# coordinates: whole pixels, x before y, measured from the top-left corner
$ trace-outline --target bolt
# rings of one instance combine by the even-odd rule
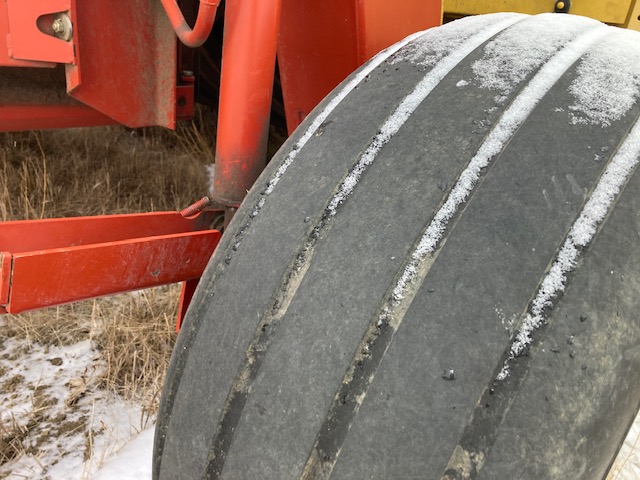
[[[53,32],[58,33],[63,33],[65,29],[63,23],[61,19],[55,19],[52,24],[52,28]]]
[[[61,13],[56,16],[53,20],[51,27],[53,32],[56,37],[67,42],[71,41],[73,37],[73,28],[71,20],[69,16],[65,13]]]
[[[448,381],[452,381],[455,380],[456,377],[455,372],[453,369],[445,369],[443,373],[441,374],[441,378]]]

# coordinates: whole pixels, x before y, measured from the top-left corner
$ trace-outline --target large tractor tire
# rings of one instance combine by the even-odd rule
[[[640,35],[576,16],[497,14],[459,20],[414,36],[380,54],[346,80],[322,102],[274,158],[237,213],[208,266],[174,350],[162,399],[155,438],[154,478],[378,478],[595,479],[605,476],[639,408],[640,386],[640,176],[634,173],[640,154]]]

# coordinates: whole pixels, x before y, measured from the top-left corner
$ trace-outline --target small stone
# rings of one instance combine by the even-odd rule
[[[62,365],[63,361],[60,357],[55,357],[57,358],[50,359],[48,360],[51,364],[55,366],[59,366]]]
[[[441,378],[448,381],[451,381],[455,380],[455,371],[452,369],[447,369],[442,373]]]

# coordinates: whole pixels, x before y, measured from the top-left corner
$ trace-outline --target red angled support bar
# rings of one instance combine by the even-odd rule
[[[16,313],[116,293],[183,281],[197,280],[203,271],[221,236],[219,231],[205,229],[210,216],[208,211],[187,219],[177,212],[154,213],[8,222],[0,223],[0,250],[2,256],[0,278],[0,313]]]

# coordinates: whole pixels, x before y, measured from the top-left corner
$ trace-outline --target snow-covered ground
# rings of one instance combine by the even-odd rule
[[[152,427],[143,431],[134,438],[127,444],[115,455],[106,461],[93,478],[96,480],[110,480],[114,479],[125,480],[145,480],[151,478],[151,469],[152,449],[154,430]]]
[[[19,479],[81,480],[88,479],[146,480],[151,478],[151,461],[154,430],[153,419],[146,415],[143,406],[125,401],[120,397],[100,389],[98,383],[99,374],[106,366],[89,339],[65,347],[47,346],[7,337],[0,344],[0,431],[6,439],[7,431],[16,430],[16,441],[29,439],[26,445],[17,449],[15,458],[0,467],[0,478]],[[611,480],[640,480],[640,416],[633,427],[610,475]],[[21,437],[20,432],[28,432],[28,436]]]
[[[150,478],[150,447],[153,434],[153,419],[146,415],[142,406],[127,402],[117,395],[99,388],[99,375],[106,366],[89,339],[69,346],[44,346],[22,339],[4,338],[0,350],[0,433],[11,446],[3,445],[3,452],[15,453],[16,458],[0,466],[0,478],[44,478],[68,480],[94,478],[98,471],[111,465],[107,460],[126,445],[143,444],[146,450],[145,457],[136,459],[135,468],[129,464],[127,471],[136,473],[131,478]],[[100,478],[126,478],[120,475]]]

